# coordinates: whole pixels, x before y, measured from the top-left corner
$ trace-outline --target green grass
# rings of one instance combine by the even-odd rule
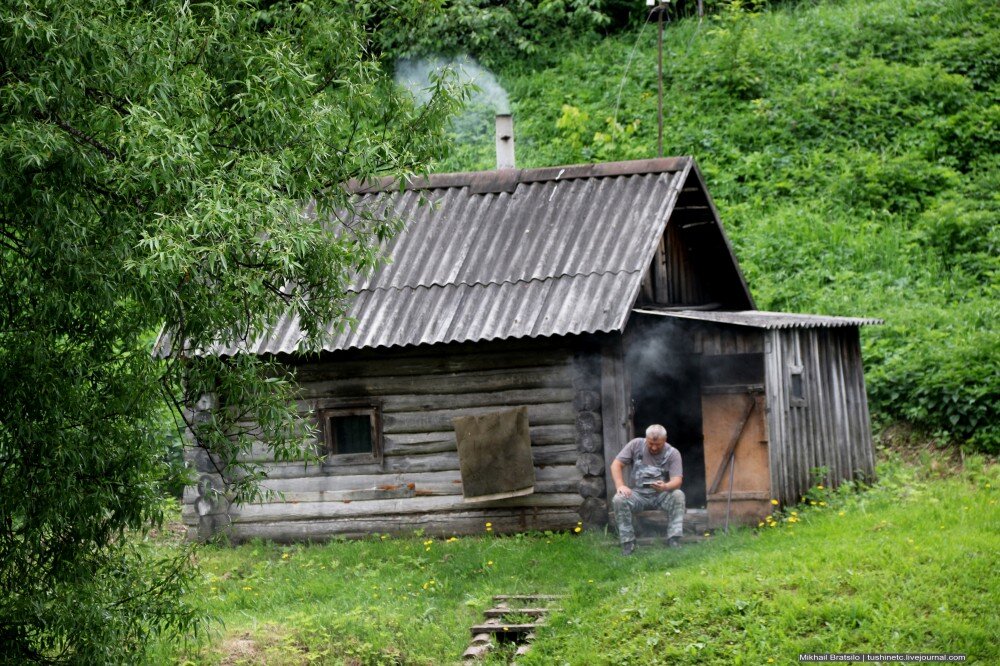
[[[521,664],[609,664],[613,663],[750,664],[795,662],[799,652],[947,652],[968,654],[970,664],[1000,662],[1000,615],[1000,468],[973,457],[958,472],[939,456],[927,454],[907,464],[894,456],[880,464],[880,482],[864,492],[811,490],[811,501],[776,516],[776,526],[741,530],[675,551],[656,547],[641,549],[631,558],[622,558],[613,540],[604,534],[486,535],[451,540],[372,538],[367,540],[295,546],[255,543],[235,548],[204,546],[197,551],[203,582],[189,596],[220,620],[202,638],[178,652],[164,644],[154,658],[159,662],[305,664],[436,664],[457,662],[469,639],[468,629],[500,593],[552,593],[568,595]]]

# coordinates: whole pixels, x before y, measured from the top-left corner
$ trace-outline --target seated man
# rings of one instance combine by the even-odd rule
[[[616,457],[610,466],[611,475],[617,491],[613,499],[613,505],[623,555],[631,555],[635,548],[635,538],[632,512],[656,509],[664,511],[669,518],[667,545],[679,548],[685,512],[685,495],[680,489],[682,482],[682,460],[679,452],[666,442],[667,433],[663,425],[650,425],[646,431],[646,437],[631,440]],[[631,465],[631,487],[623,482],[623,470],[626,465]]]

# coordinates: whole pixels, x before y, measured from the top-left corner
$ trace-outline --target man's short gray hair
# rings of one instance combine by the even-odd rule
[[[667,432],[664,426],[657,424],[649,426],[646,430],[646,437],[654,439],[666,439]]]

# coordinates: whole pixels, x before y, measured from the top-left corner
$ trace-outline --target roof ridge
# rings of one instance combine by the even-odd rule
[[[361,289],[347,288],[347,292],[353,294],[395,291],[441,288],[456,286],[465,286],[470,287],[481,286],[485,287],[494,286],[525,284],[563,278],[582,277],[629,274],[641,273],[646,269],[640,268],[634,269],[625,269],[613,271],[599,271],[568,273],[522,279],[491,281],[485,282],[481,281],[467,282],[434,282],[427,284],[392,286],[385,286]]]
[[[695,160],[690,156],[678,156],[614,162],[592,163],[522,169],[501,169],[482,171],[440,173],[409,177],[400,189],[399,177],[391,176],[364,180],[352,179],[344,185],[348,192],[355,194],[374,193],[396,189],[415,190],[472,187],[475,194],[498,191],[511,191],[517,184],[547,181],[680,172]]]

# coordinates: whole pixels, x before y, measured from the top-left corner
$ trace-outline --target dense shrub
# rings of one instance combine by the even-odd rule
[[[1000,108],[997,104],[1000,8],[972,0],[844,0],[840,2],[782,3],[748,12],[740,2],[715,5],[708,19],[672,21],[665,36],[664,152],[696,156],[761,309],[883,317],[887,325],[863,330],[871,403],[880,423],[900,418],[949,440],[996,452],[1000,438],[995,417],[1000,386],[997,364],[997,282],[1000,242]],[[517,123],[519,165],[534,166],[648,157],[656,151],[656,31],[635,26],[626,34],[583,45],[568,42],[555,53],[557,63],[532,70],[521,64],[502,67],[498,74],[510,92]],[[482,142],[461,145],[440,169],[489,168],[493,162],[491,127],[485,118]]]

